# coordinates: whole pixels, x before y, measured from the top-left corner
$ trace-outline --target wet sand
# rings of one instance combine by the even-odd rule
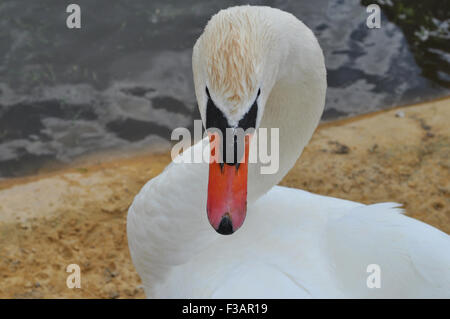
[[[160,154],[142,154],[127,158],[99,158],[61,170],[30,177],[0,181],[0,298],[143,298],[144,294],[129,256],[126,233],[126,216],[129,205],[145,182],[160,173],[170,161],[168,152]],[[450,98],[435,101],[323,124],[318,129],[296,165],[280,184],[335,197],[367,203],[395,201],[403,204],[408,215],[423,221],[450,234],[450,127],[448,123],[450,116]],[[74,263],[81,267],[81,289],[68,289],[66,266]]]

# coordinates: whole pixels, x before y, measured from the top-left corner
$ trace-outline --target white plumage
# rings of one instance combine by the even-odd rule
[[[209,85],[212,97],[222,105],[222,112],[232,118],[244,113],[256,90],[261,89],[258,123],[260,127],[280,128],[280,169],[275,175],[260,175],[260,164],[249,165],[247,218],[241,229],[231,236],[218,235],[210,226],[205,212],[208,175],[208,164],[172,163],[158,176],[147,183],[136,197],[129,211],[127,225],[129,247],[133,262],[142,279],[147,297],[192,298],[393,298],[450,297],[450,237],[437,229],[403,215],[395,202],[368,205],[309,193],[301,190],[275,186],[294,164],[318,124],[325,100],[326,78],[322,52],[312,32],[292,15],[272,8],[244,6],[227,9],[213,17],[194,48],[193,65],[196,94],[203,120],[206,106],[205,85]],[[256,43],[249,54],[257,54],[253,67],[241,66],[255,74],[242,74],[236,78],[217,77],[213,83],[208,65],[218,56],[214,47],[214,32],[224,34],[230,24],[239,26],[239,31],[248,35],[241,38]],[[381,288],[367,287],[367,267],[372,264],[379,265]],[[191,148],[195,152],[202,152],[208,143],[205,139]],[[247,85],[226,85],[227,81],[246,81]],[[237,98],[226,90],[237,90],[242,89]],[[239,52],[233,61],[240,61],[238,55],[246,52],[244,48],[239,48]],[[215,40],[223,43],[227,36]],[[241,21],[252,21],[248,25]]]

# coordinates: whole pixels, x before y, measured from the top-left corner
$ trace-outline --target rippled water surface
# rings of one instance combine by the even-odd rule
[[[82,27],[79,31],[66,28],[66,1],[26,1],[4,0],[0,2],[0,176],[5,177],[30,174],[49,162],[66,163],[81,155],[109,149],[133,150],[151,148],[160,142],[169,140],[171,130],[179,126],[192,127],[194,119],[199,118],[193,89],[191,65],[191,48],[210,16],[222,8],[242,3],[238,1],[168,1],[156,0],[110,1],[73,1],[82,7]],[[448,1],[366,1],[334,0],[296,1],[249,1],[253,4],[265,4],[291,12],[306,23],[316,34],[325,53],[329,86],[324,120],[367,112],[382,108],[426,100],[449,94],[450,83],[449,10]],[[381,29],[367,29],[366,24],[367,15],[365,5],[370,3],[380,3],[382,10]]]

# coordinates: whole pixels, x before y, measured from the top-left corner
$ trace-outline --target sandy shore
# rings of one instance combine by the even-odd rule
[[[170,160],[169,154],[152,154],[112,160],[104,159],[54,172],[0,182],[0,298],[135,298],[144,297],[140,282],[131,262],[127,246],[126,229],[126,213],[131,201],[146,181],[160,173]],[[283,185],[300,188],[317,193],[367,203],[394,201],[402,203],[409,215],[450,233],[450,111],[450,98],[329,123],[322,124],[294,168],[282,181]],[[66,285],[66,267],[74,262],[81,267],[81,289],[68,289]]]

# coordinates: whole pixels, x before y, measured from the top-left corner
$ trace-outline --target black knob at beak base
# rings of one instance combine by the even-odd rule
[[[233,229],[231,220],[228,214],[227,214],[222,217],[222,218],[218,228],[215,230],[220,234],[225,235],[229,235],[233,233],[234,232]]]

